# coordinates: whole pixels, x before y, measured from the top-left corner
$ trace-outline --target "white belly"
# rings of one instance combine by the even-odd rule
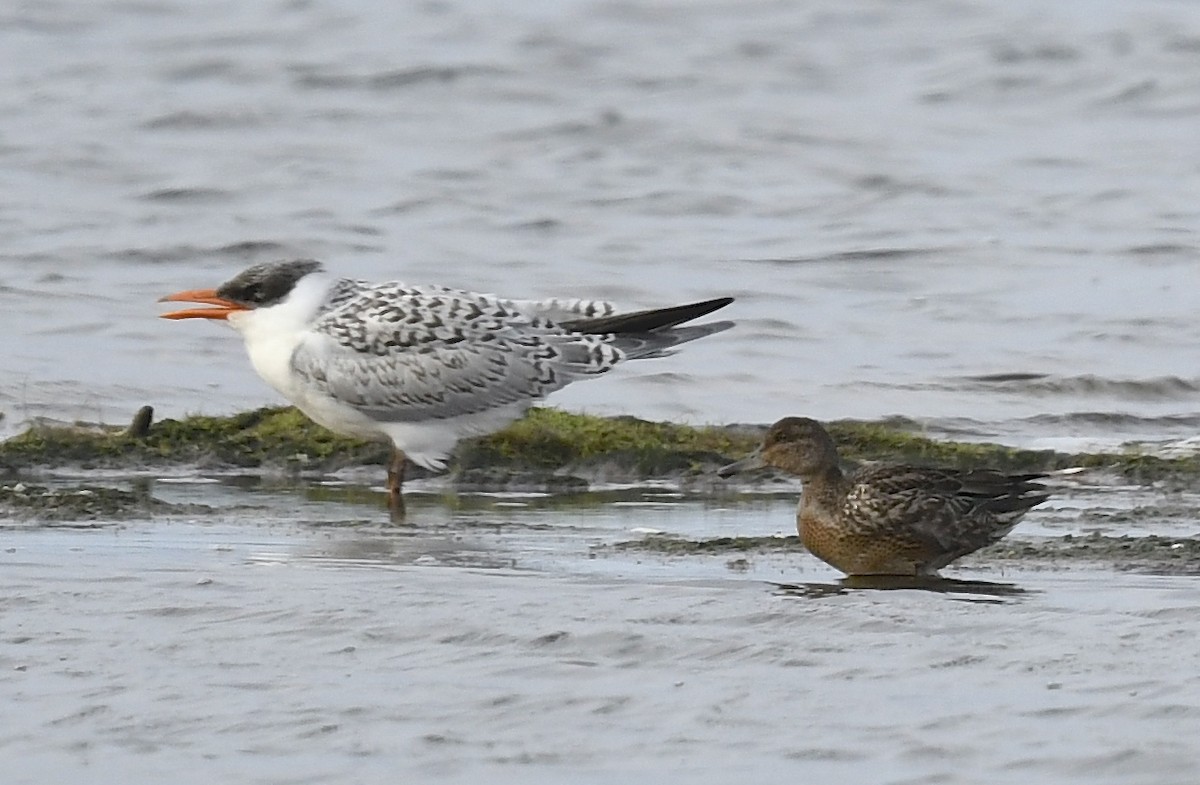
[[[286,304],[230,314],[228,322],[243,335],[251,364],[262,378],[315,422],[337,433],[364,439],[389,440],[413,462],[431,469],[444,469],[445,459],[460,438],[485,434],[499,429],[521,416],[532,400],[509,404],[483,412],[450,418],[415,421],[392,421],[374,418],[305,383],[292,369],[292,358],[297,348],[309,335],[309,323],[318,309],[328,285],[303,279]]]

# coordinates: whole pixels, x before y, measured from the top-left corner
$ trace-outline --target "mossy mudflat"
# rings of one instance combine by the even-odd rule
[[[145,465],[196,464],[209,467],[250,468],[265,466],[297,466],[329,470],[347,466],[384,464],[390,455],[389,445],[341,437],[316,424],[292,407],[258,409],[228,417],[195,416],[153,423],[141,437],[122,431],[103,432],[93,428],[38,426],[0,444],[0,464],[14,470],[69,465],[91,468],[126,468]],[[604,418],[539,408],[504,430],[490,436],[461,443],[452,466],[462,471],[493,469],[545,472],[603,461],[616,462],[639,476],[648,477],[695,470],[701,462],[720,463],[729,455],[751,450],[757,437],[725,428],[695,428],[678,424],[650,422],[629,417]]]
[[[749,452],[757,443],[757,436],[723,427],[699,427],[648,421],[626,416],[610,418],[571,413],[551,408],[538,408],[500,432],[463,445],[457,452],[457,464],[462,469],[500,465],[535,470],[552,470],[566,466],[593,466],[601,462],[614,463],[644,478],[701,471],[706,465],[722,463],[731,455]]]
[[[1163,458],[1134,450],[1116,453],[1065,453],[1048,450],[1030,450],[989,443],[938,441],[921,436],[887,422],[836,421],[828,426],[843,459],[850,462],[877,461],[966,468],[988,467],[1011,472],[1050,471],[1071,468],[1107,469],[1136,482],[1152,482],[1165,479],[1177,479],[1190,486],[1200,481],[1200,454],[1179,458]]]
[[[389,453],[387,446],[338,436],[312,422],[293,407],[257,409],[227,417],[193,416],[180,420],[166,419],[153,423],[142,437],[123,431],[106,432],[93,428],[37,426],[0,444],[0,464],[15,469],[72,465],[87,468],[131,468],[150,465],[195,464],[214,467],[251,468],[271,464],[283,466],[293,462],[314,462],[335,461],[343,465],[382,463]]]
[[[386,463],[389,445],[341,437],[315,424],[292,407],[263,408],[227,417],[194,416],[179,420],[165,419],[140,430],[106,431],[90,428],[38,426],[0,444],[0,468],[12,471],[70,466],[86,468],[131,469],[167,465],[189,465],[214,469],[297,468],[321,471]],[[625,417],[600,417],[538,407],[504,430],[490,436],[461,443],[450,466],[466,481],[502,482],[504,473],[549,476],[574,473],[616,479],[683,478],[707,475],[718,465],[744,456],[755,447],[764,429],[750,426],[691,426]],[[848,464],[867,460],[967,467],[987,466],[1014,471],[1043,471],[1074,466],[1107,468],[1139,482],[1178,477],[1190,485],[1200,479],[1200,456],[1170,459],[1135,453],[1072,454],[1018,449],[998,445],[930,440],[889,422],[838,421],[828,426]]]

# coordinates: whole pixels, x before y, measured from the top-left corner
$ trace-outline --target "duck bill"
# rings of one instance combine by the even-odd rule
[[[189,308],[161,314],[161,318],[175,320],[193,318],[199,318],[219,320],[225,320],[233,313],[250,310],[245,306],[220,297],[214,289],[197,289],[183,291],[168,295],[160,298],[159,302],[183,302],[204,304],[212,307],[200,308]]]
[[[717,472],[718,476],[726,478],[739,473],[748,472],[766,468],[767,465],[762,458],[762,450],[759,448],[746,458],[720,468]]]

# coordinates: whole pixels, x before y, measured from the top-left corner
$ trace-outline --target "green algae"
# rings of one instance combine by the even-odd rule
[[[1042,472],[1074,468],[1108,470],[1134,482],[1149,483],[1165,480],[1176,480],[1191,486],[1200,480],[1200,454],[1178,458],[1162,458],[1133,449],[1117,453],[1065,453],[1048,450],[1030,450],[989,443],[938,441],[918,435],[889,423],[838,421],[827,426],[843,459],[849,462],[876,461],[954,467],[967,469],[985,467],[1014,472]]]
[[[1163,458],[1132,449],[1117,453],[1064,453],[1051,450],[1031,450],[990,443],[939,441],[920,436],[888,422],[837,421],[828,425],[828,430],[838,445],[841,456],[848,462],[875,461],[954,467],[966,469],[986,467],[1013,472],[1041,472],[1073,468],[1108,469],[1134,481],[1147,483],[1170,478],[1200,479],[1200,455],[1177,458]]]
[[[1010,471],[1041,471],[1075,465],[1074,456],[1047,450],[1029,450],[988,443],[936,441],[885,422],[838,421],[828,424],[828,429],[836,444],[843,459],[850,462],[865,461],[878,461],[966,468],[990,467]]]
[[[0,471],[16,472],[39,468],[129,469],[178,464],[220,470],[272,467],[293,470],[332,471],[346,467],[385,464],[390,446],[336,435],[289,407],[260,408],[227,417],[195,416],[151,422],[145,418],[132,428],[103,430],[92,427],[36,426],[0,444]],[[666,478],[681,480],[711,475],[714,468],[748,454],[757,444],[765,428],[749,426],[692,426],[622,417],[600,417],[538,407],[504,430],[482,438],[462,441],[450,465],[463,484],[502,485],[514,478],[521,484],[544,484],[557,477],[562,490],[577,489],[584,478],[629,479]],[[993,444],[932,440],[894,422],[837,421],[828,425],[847,463],[882,461],[1034,472],[1074,467],[1103,468],[1140,483],[1174,479],[1189,485],[1200,479],[1200,456],[1168,459],[1136,452],[1076,454],[1019,449]]]
[[[56,426],[37,426],[0,444],[0,464],[13,469],[75,465],[85,468],[126,468],[149,465],[193,464],[234,468],[251,468],[271,464],[281,465],[337,462],[341,464],[383,463],[389,453],[386,445],[344,438],[320,427],[292,407],[257,409],[227,417],[193,416],[180,420],[167,419],[151,424],[141,437],[127,431],[106,432],[97,429]]]
[[[458,465],[464,469],[486,466],[517,466],[529,469],[551,470],[565,466],[585,466],[602,461],[615,463],[646,477],[699,472],[709,465],[719,464],[733,454],[749,452],[757,442],[756,436],[721,427],[698,427],[643,420],[628,416],[605,418],[546,408],[532,409],[527,416],[497,433],[468,444],[457,453]]]
[[[250,468],[270,465],[331,470],[347,466],[384,464],[391,452],[386,444],[341,437],[316,424],[292,407],[258,409],[228,417],[195,416],[152,423],[139,437],[128,431],[50,426],[38,426],[0,444],[0,465],[12,470],[73,465],[89,468],[126,468],[139,465],[192,464],[215,467]],[[533,409],[522,419],[495,435],[462,442],[453,462],[454,468],[475,481],[498,482],[494,469],[534,472],[533,479],[572,465],[592,465],[608,460],[642,477],[698,471],[723,462],[729,454],[750,450],[756,437],[722,428],[695,428],[675,424],[650,422],[629,417],[603,418],[546,409]],[[560,485],[577,488],[578,482],[562,478]]]

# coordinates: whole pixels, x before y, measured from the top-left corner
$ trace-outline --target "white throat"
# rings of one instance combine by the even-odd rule
[[[233,313],[226,319],[232,327],[242,334],[250,360],[260,376],[287,398],[294,400],[295,392],[290,365],[291,357],[326,298],[333,281],[330,276],[320,273],[313,273],[301,278],[285,299],[273,305]]]

